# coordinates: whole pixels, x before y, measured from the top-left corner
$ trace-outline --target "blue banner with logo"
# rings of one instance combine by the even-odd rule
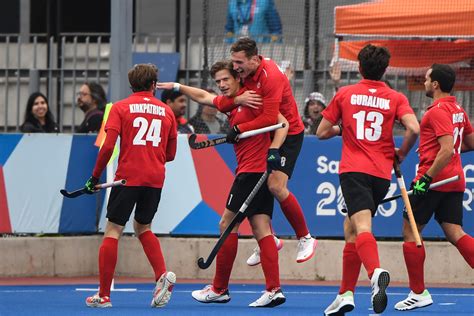
[[[294,173],[289,182],[289,188],[295,195],[299,201],[304,212],[310,232],[317,237],[343,237],[343,222],[345,214],[341,211],[343,201],[342,194],[339,184],[338,169],[342,146],[340,137],[322,141],[313,136],[306,136]],[[373,233],[379,237],[392,237],[401,238],[402,226],[402,214],[404,206],[401,198],[379,206],[376,215],[373,220]],[[463,205],[464,210],[463,215],[464,230],[472,235],[474,231],[474,216],[471,203],[473,199],[474,185],[474,153],[463,153],[462,157],[467,187],[465,191]],[[275,208],[273,219],[273,227],[277,235],[283,235],[294,236],[294,232],[279,208],[278,202]],[[407,188],[414,177],[418,162],[418,156],[413,149],[401,166]],[[423,231],[423,237],[430,238],[444,237],[443,232],[433,217]],[[401,194],[394,174],[389,189],[388,196]],[[402,138],[396,138],[396,145],[401,145]]]

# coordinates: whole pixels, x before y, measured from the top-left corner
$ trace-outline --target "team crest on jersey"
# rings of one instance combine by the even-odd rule
[[[257,84],[257,88],[260,89],[261,85],[259,81]]]
[[[150,101],[150,99],[146,97],[142,98],[146,101]]]
[[[370,90],[369,88],[369,92],[371,92],[373,94],[378,90],[376,89],[371,88]]]

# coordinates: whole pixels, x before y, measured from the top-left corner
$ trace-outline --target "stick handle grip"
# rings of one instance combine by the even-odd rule
[[[432,184],[431,184],[429,189],[433,189],[435,188],[443,185],[449,183],[459,180],[459,175],[457,175],[452,177],[441,180]],[[401,193],[400,195],[396,195],[386,198],[383,200],[382,200],[380,204],[386,203],[399,198],[401,197]],[[408,191],[407,192],[408,196],[412,195],[414,191],[410,190]]]
[[[245,132],[244,132],[238,135],[239,139],[243,139],[246,138],[260,134],[267,132],[273,131],[280,128],[283,128],[287,125],[284,123],[280,123],[278,124],[277,124],[261,128]]]
[[[126,181],[127,182],[125,179],[121,179],[113,182],[107,183],[98,184],[94,187],[97,189],[101,189],[118,186],[122,186],[126,185]]]

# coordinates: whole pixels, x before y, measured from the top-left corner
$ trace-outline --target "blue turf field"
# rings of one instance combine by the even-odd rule
[[[287,299],[287,303],[272,309],[254,309],[246,306],[260,296],[263,286],[234,284],[230,286],[231,302],[224,304],[201,304],[192,299],[190,291],[204,287],[198,284],[177,284],[174,289],[172,298],[168,306],[160,310],[149,308],[153,284],[119,284],[115,288],[119,290],[131,289],[133,291],[114,291],[111,296],[113,307],[109,309],[95,309],[86,307],[84,301],[86,297],[94,293],[93,288],[98,285],[60,285],[32,286],[0,286],[0,315],[46,315],[50,316],[65,315],[215,315],[223,316],[244,315],[322,315],[325,308],[331,303],[335,296],[338,288],[331,286],[284,286],[283,290]],[[393,309],[394,304],[405,297],[408,292],[406,288],[390,287],[388,292],[389,296],[389,304],[383,315],[396,315],[400,316],[417,315],[427,315],[431,316],[440,315],[474,315],[474,289],[434,288],[430,289],[434,302],[431,306],[409,312],[398,312]],[[356,307],[354,311],[346,315],[374,315],[370,309],[370,287],[358,287],[355,298]]]

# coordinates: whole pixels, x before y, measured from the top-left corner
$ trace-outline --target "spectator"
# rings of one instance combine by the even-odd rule
[[[272,42],[281,42],[282,33],[282,29],[280,17],[277,11],[273,0],[229,0],[228,4],[227,21],[225,27],[228,43],[232,43],[240,37],[245,36],[251,37],[257,42],[261,42],[265,43]]]
[[[316,131],[322,119],[322,112],[326,107],[326,101],[324,97],[321,93],[317,92],[312,92],[305,100],[304,114],[302,118],[305,128],[305,134],[314,135],[316,134]]]
[[[99,131],[102,123],[103,113],[106,103],[106,95],[104,90],[100,84],[93,82],[85,82],[81,87],[79,92],[77,94],[77,104],[84,113],[85,115],[84,120],[76,131],[78,133],[88,133],[92,132],[95,133]]]
[[[177,123],[178,133],[187,134],[194,133],[194,127],[188,123],[184,116],[186,109],[187,97],[178,91],[172,90],[166,90],[162,92],[161,101],[170,106],[175,116]]]
[[[194,116],[190,118],[189,122],[194,128],[194,132],[198,134],[225,134],[228,128],[228,122],[217,117],[217,113],[218,111],[216,107],[203,104],[199,104],[198,110]],[[211,89],[204,89],[210,93],[216,95],[215,91]]]
[[[24,122],[19,129],[24,133],[56,133],[59,131],[58,126],[54,120],[53,114],[51,112],[48,105],[48,101],[45,95],[40,92],[36,92],[31,94],[28,99],[25,113]]]

